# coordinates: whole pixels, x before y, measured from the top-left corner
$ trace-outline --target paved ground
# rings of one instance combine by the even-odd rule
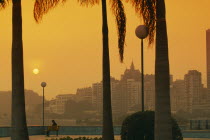
[[[59,138],[66,137],[66,135],[64,136],[65,135],[61,136],[56,137],[58,136],[53,136],[53,135],[49,137],[47,137],[42,135],[40,136],[30,136],[30,140],[49,140],[53,138]],[[196,138],[192,138],[194,139],[190,138],[186,138],[183,140],[210,140],[210,139],[202,138],[203,139]],[[8,137],[4,138],[0,138],[0,140],[10,140],[10,138]],[[83,136],[69,136],[73,138],[81,137]],[[116,140],[120,140],[120,137],[118,136],[114,139]],[[97,137],[95,136],[85,136],[88,137]]]

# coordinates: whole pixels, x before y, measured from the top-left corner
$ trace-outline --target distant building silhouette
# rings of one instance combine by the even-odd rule
[[[210,30],[209,28],[206,32],[206,56],[207,70],[207,88],[209,95],[210,93]]]
[[[121,75],[121,80],[120,80],[122,91],[122,98],[124,101],[123,113],[124,112],[130,112],[128,111],[133,110],[132,108],[136,106],[142,107],[141,106],[141,74],[139,70],[135,69],[134,64],[132,61],[130,68],[131,69],[126,69],[123,75]],[[141,110],[141,108],[138,109]]]
[[[177,111],[181,111],[181,110],[186,112],[186,102],[187,98],[185,92],[185,81],[183,80],[177,80],[173,82],[171,90],[171,97],[170,95],[171,101],[171,109],[172,113],[177,113]]]
[[[113,115],[120,114],[121,114],[122,110],[122,107],[121,106],[123,105],[122,100],[122,96],[121,96],[119,80],[115,80],[117,79],[111,77],[111,95],[112,105],[112,109]],[[92,100],[93,105],[97,106],[96,107],[97,113],[100,115],[102,115],[103,95],[103,91],[102,82],[98,83],[93,83],[92,85],[93,93],[92,91],[93,95]]]
[[[96,106],[97,113],[102,113],[102,93],[103,87],[102,86],[102,82],[98,83],[100,82],[96,83],[93,83],[92,86],[92,104]]]
[[[126,81],[128,79],[134,79],[136,81],[140,81],[141,79],[141,74],[139,70],[135,69],[133,62],[132,61],[130,68],[131,69],[126,69],[123,75],[121,75],[121,81]]]
[[[152,75],[145,75],[144,78],[144,87],[145,103],[145,110],[155,110],[155,75],[151,74]]]
[[[122,75],[120,80],[117,80],[113,78],[111,78],[111,88],[112,104],[112,108],[113,116],[120,116],[120,114],[133,113],[131,112],[141,111],[141,73],[137,68],[136,70],[132,61],[130,68],[131,69],[126,69]],[[151,74],[151,75],[145,75],[144,78],[144,84],[145,88],[144,90],[145,94],[144,98],[145,102],[145,109],[148,110],[154,110],[155,106],[155,76]],[[101,114],[102,112],[102,91],[103,87],[102,86],[102,82],[98,83],[94,83],[92,84],[93,94],[93,98],[92,96],[93,102],[91,103],[95,104],[98,113]]]
[[[126,69],[123,75],[121,75],[121,79],[120,80],[116,80],[116,79],[111,77],[111,90],[112,104],[112,108],[113,116],[117,116],[121,114],[125,114],[131,110],[139,111],[141,110],[141,82],[140,84],[141,75],[140,71],[135,69],[133,62],[132,61],[130,68],[131,69]],[[93,92],[92,103],[96,105],[97,111],[100,115],[102,112],[102,91],[103,87],[102,86],[102,82],[98,83],[93,83],[92,86]],[[139,109],[137,110],[135,109],[136,106]]]
[[[89,103],[92,103],[92,87],[86,87],[84,88],[78,88],[76,93],[76,97],[77,99],[75,100],[80,101],[85,101]]]
[[[192,113],[193,107],[200,104],[201,100],[201,92],[203,87],[201,77],[201,72],[200,72],[196,70],[189,70],[187,75],[186,73],[184,77],[185,83],[185,96],[183,96],[186,100],[186,108],[187,112],[188,112]]]
[[[208,96],[207,88],[204,88],[201,78],[201,72],[194,70],[189,70],[187,74],[184,75],[184,79],[177,80],[173,81],[173,75],[170,75],[170,87],[171,109],[172,113],[176,113],[180,111],[190,113],[196,113],[200,114],[203,112],[210,112],[210,93]],[[112,109],[113,117],[114,119],[125,114],[129,114],[137,111],[141,111],[141,73],[137,68],[136,70],[134,64],[132,61],[130,68],[125,70],[121,77],[120,81],[112,77],[111,78],[111,89]],[[103,96],[102,91],[103,93],[103,86],[102,82],[92,83],[92,87],[78,88],[76,94],[72,94],[60,95],[56,96],[56,99],[50,101],[48,110],[51,110],[51,113],[55,113],[60,114],[64,113],[65,102],[66,103],[68,99],[72,99],[77,102],[82,101],[90,102],[94,106],[93,111],[96,110],[96,117],[100,119],[102,115]],[[155,106],[155,74],[145,74],[144,77],[144,85],[145,89],[144,90],[145,110],[154,110]]]
[[[56,99],[52,99],[49,103],[49,109],[47,109],[51,111],[49,113],[63,114],[65,110],[65,104],[66,104],[68,100],[75,100],[75,96],[77,95],[74,94],[60,94],[56,96]]]

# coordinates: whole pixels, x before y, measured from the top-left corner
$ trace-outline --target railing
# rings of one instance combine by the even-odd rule
[[[59,131],[59,135],[101,135],[102,133],[102,127],[100,126],[61,126]],[[183,137],[186,138],[210,138],[210,130],[182,130]],[[43,131],[47,129],[47,127],[46,125],[44,129],[43,126],[28,126],[28,129],[29,135],[45,135]],[[0,137],[10,137],[10,127],[0,127]],[[121,127],[119,126],[115,126],[114,129],[114,134],[116,135],[120,135]],[[55,132],[51,132],[52,135],[55,135]]]
[[[59,135],[101,135],[102,133],[102,127],[100,126],[61,126],[59,130]],[[29,135],[44,135],[44,130],[48,129],[46,125],[43,129],[43,126],[28,126],[28,129]],[[0,127],[0,137],[10,137],[10,127]],[[115,125],[114,130],[115,135],[120,135],[121,126],[116,126]],[[55,134],[55,132],[51,132],[51,134]]]
[[[206,130],[210,129],[210,120],[190,120],[190,126],[189,126],[191,130]]]

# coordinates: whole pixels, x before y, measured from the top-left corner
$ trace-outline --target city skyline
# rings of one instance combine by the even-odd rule
[[[23,8],[23,31],[24,53],[25,79],[25,88],[33,90],[41,95],[42,91],[40,84],[43,81],[47,82],[46,93],[47,98],[53,97],[59,93],[74,93],[78,87],[82,87],[101,80],[101,37],[101,13],[95,11],[101,11],[100,6],[96,6],[92,8],[85,8],[81,7],[75,2],[68,2],[63,6],[59,6],[43,18],[42,24],[37,25],[33,18],[33,1],[25,1],[22,2]],[[210,28],[210,20],[205,16],[210,16],[208,10],[209,0],[203,0],[198,6],[197,2],[187,0],[183,1],[179,0],[175,2],[170,1],[166,2],[167,8],[167,20],[169,44],[169,53],[171,73],[175,79],[180,79],[190,69],[196,69],[202,73],[202,81],[206,87],[206,53],[205,31]],[[117,46],[116,26],[114,24],[114,19],[111,15],[108,11],[109,30],[110,36],[110,43],[111,75],[119,79],[125,68],[130,66],[132,59],[136,67],[140,69],[140,42],[134,33],[136,26],[143,23],[138,20],[130,5],[126,4],[125,6],[127,14],[127,32],[125,54],[125,60],[122,65],[119,61]],[[2,20],[0,28],[0,33],[3,35],[0,39],[0,65],[3,66],[0,70],[0,90],[11,90],[11,14],[11,5],[1,12],[0,17]],[[145,74],[154,74],[154,58],[155,46],[145,50]],[[39,68],[40,72],[37,76],[32,73],[34,68]],[[74,15],[73,12],[78,12],[77,16]],[[145,41],[145,47],[147,46]]]
[[[140,78],[141,80],[141,74],[140,70],[135,68],[135,64],[134,66],[133,63],[131,63],[130,68],[126,69],[125,70],[121,75],[121,78],[118,79],[118,78],[111,76],[111,82],[112,80],[115,81],[124,81],[126,79],[130,79],[131,81],[134,80],[138,82],[141,83]],[[64,96],[67,95],[73,95],[71,94],[75,95],[79,93],[80,93],[86,89],[90,90],[91,87],[92,89],[95,85],[99,86],[98,85],[102,86],[102,80],[89,84],[91,85],[86,85],[82,87],[77,87],[75,91],[76,92],[59,93],[54,96],[51,98],[47,98],[47,100],[53,100],[57,98],[57,96],[64,95]],[[170,84],[172,85],[177,82],[182,81],[184,81],[186,76],[193,72],[200,73],[200,82],[203,87],[201,88],[205,88],[207,89],[202,82],[202,73],[200,71],[196,70],[189,70],[184,74],[182,79],[175,79],[174,80],[173,75],[171,75],[169,76],[173,79],[170,80]],[[144,76],[146,80],[144,84],[144,86],[148,85],[148,77],[151,80],[149,77],[153,77],[154,79],[155,75],[153,74],[145,74]],[[135,71],[134,75],[131,76],[138,75],[139,75],[139,77],[135,77],[133,80],[133,76],[131,79],[126,75],[128,74],[127,72],[134,70]],[[31,89],[25,89],[25,90],[34,92],[38,94],[39,94],[40,97],[43,95],[36,92]],[[10,92],[8,91],[0,91],[1,92]],[[93,89],[92,93],[94,91]],[[125,74],[126,76],[124,76]],[[101,88],[100,90],[102,90]]]
[[[82,87],[77,87],[74,92],[68,92],[68,91],[65,93],[60,93],[56,94],[50,98],[45,96],[46,99],[49,100],[54,100],[57,96],[64,95],[74,94],[76,95],[78,91],[78,90],[82,90],[88,88],[93,88],[91,87],[95,84],[101,84],[102,80],[102,79],[100,80],[95,82],[88,85],[86,85]],[[132,60],[130,67],[131,68],[126,68],[123,73],[120,74],[120,78],[113,77],[111,74],[111,79],[113,79],[119,81],[125,79],[122,77],[124,77],[123,75],[125,74],[127,70],[129,71],[133,69],[134,70],[138,72],[139,76],[140,77],[136,77],[136,81],[137,79],[139,83],[141,78],[140,73],[142,72],[138,69],[136,69],[136,67],[134,63],[133,62]],[[202,81],[203,76],[202,72],[199,71],[194,69],[192,69],[188,70],[182,77],[184,78],[174,79],[174,75],[170,75],[172,79],[170,80],[171,84],[175,83],[177,81],[184,80],[186,75],[190,72],[192,71],[196,71],[200,73],[201,75],[201,84],[202,84],[204,88],[208,89],[208,87],[206,86],[204,86],[203,79]],[[32,91],[39,94],[39,96],[42,96],[42,92],[40,93],[37,92],[31,89],[24,89],[27,90]],[[144,74],[144,76],[156,76],[153,74]],[[0,91],[2,91],[1,89]],[[7,91],[9,91],[8,89]]]
[[[179,114],[186,115],[186,113],[193,115],[190,117],[207,117],[208,113],[210,109],[210,95],[207,91],[207,88],[204,88],[201,79],[201,72],[194,70],[188,70],[188,72],[184,74],[184,79],[174,80],[176,81],[171,80],[171,91],[170,95],[171,101],[171,111],[175,116]],[[80,113],[88,113],[92,112],[99,120],[102,113],[102,81],[98,81],[97,83],[92,83],[92,85],[81,88],[77,88],[76,94],[58,94],[52,99],[45,101],[45,113],[48,117],[52,114],[56,114],[66,119],[65,115],[75,118],[73,117],[85,116]],[[114,118],[117,118],[133,112],[141,110],[141,73],[132,63],[129,69],[126,69],[119,80],[111,76],[111,83],[112,109]],[[34,124],[40,122],[32,119],[40,115],[42,114],[36,112],[41,110],[42,100],[42,96],[40,96],[35,92],[31,90],[25,90],[26,98],[26,111],[31,121],[30,122],[31,125],[36,125]],[[145,99],[145,110],[155,110],[155,75],[145,75]],[[0,114],[4,114],[8,115],[12,113],[10,111],[11,105],[11,91],[0,91],[1,100],[2,100],[1,104],[4,104],[8,107],[6,108],[2,105],[2,110],[1,108]],[[62,125],[73,125],[68,122],[62,122]],[[8,123],[8,120],[1,123],[2,124]],[[72,115],[77,111],[76,115]]]

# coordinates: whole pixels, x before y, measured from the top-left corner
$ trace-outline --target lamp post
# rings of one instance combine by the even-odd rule
[[[46,82],[42,82],[41,85],[43,89],[43,115],[42,113],[43,117],[43,128],[44,126],[44,89],[46,86],[47,85]]]
[[[141,73],[142,71],[141,75],[142,91],[142,113],[144,110],[144,66],[143,53],[144,55],[143,50],[143,39],[145,39],[148,35],[148,30],[147,26],[143,25],[139,25],[136,29],[135,32],[136,36],[140,39],[141,39]]]

